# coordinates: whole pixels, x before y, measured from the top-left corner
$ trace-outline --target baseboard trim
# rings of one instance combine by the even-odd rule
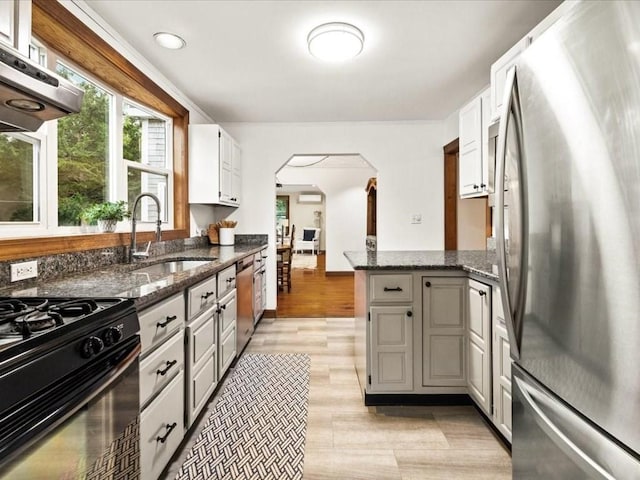
[[[490,428],[492,432],[503,445],[511,454],[512,451],[512,446],[511,444],[493,422],[481,408],[474,402],[472,402],[474,407],[483,418],[486,425]]]
[[[354,272],[344,271],[326,271],[325,274],[325,276],[348,276],[352,277],[354,276]]]
[[[400,405],[423,406],[458,405],[472,405],[474,403],[468,394],[369,394],[365,392],[364,397],[365,406],[393,406]]]
[[[271,310],[272,309],[268,309],[264,311],[262,318],[277,318],[276,315],[276,311],[275,309]]]

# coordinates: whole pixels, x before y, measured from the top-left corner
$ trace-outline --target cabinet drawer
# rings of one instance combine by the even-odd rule
[[[181,328],[172,338],[140,362],[140,405],[144,406],[149,399],[163,388],[172,378],[175,374],[183,369],[184,361],[184,348],[183,350],[184,341],[183,332]]]
[[[183,416],[184,408],[184,375],[182,370],[149,406],[143,410],[140,416],[140,445],[141,479],[157,479],[160,474],[180,444],[184,434]]]
[[[187,326],[188,358],[189,365],[196,365],[204,355],[215,343],[216,334],[215,329],[215,322],[216,309],[215,305],[197,319]]]
[[[204,406],[217,385],[216,370],[216,358],[217,352],[214,348],[207,358],[203,359],[202,365],[198,365],[198,371],[189,375],[188,396],[188,425],[190,426]]]
[[[217,286],[218,297],[225,295],[229,291],[235,288],[236,284],[235,280],[236,278],[236,269],[235,264],[229,267],[218,273]]]
[[[370,276],[370,302],[412,302],[412,274],[403,274],[383,275],[377,274]]]
[[[254,262],[253,266],[255,272],[256,271],[266,264],[266,249],[264,249],[254,255]]]
[[[188,289],[188,318],[190,319],[195,317],[200,312],[215,304],[217,299],[216,282],[216,276],[213,276]]]
[[[185,311],[183,294],[180,293],[147,309],[143,310],[139,315],[139,319],[141,332],[142,354],[143,356],[155,347],[171,336],[176,331],[184,327],[184,321]]]
[[[236,330],[234,327],[222,341],[220,347],[220,377],[224,374],[233,361],[235,357],[236,353]]]

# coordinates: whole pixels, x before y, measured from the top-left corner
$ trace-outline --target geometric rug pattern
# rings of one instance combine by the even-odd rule
[[[231,377],[226,383],[220,398],[180,469],[176,480],[296,480],[302,478],[307,417],[310,360],[307,354],[248,354],[243,355],[238,362]]]

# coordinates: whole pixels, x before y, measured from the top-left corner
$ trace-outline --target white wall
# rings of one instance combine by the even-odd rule
[[[443,129],[444,131],[444,135],[442,145],[444,146],[448,144],[452,141],[459,137],[459,110],[454,110],[444,121]]]
[[[338,123],[264,124],[232,123],[222,126],[241,144],[243,157],[242,206],[230,217],[239,221],[237,233],[268,233],[270,245],[268,265],[268,295],[267,308],[274,309],[276,304],[275,277],[275,227],[274,202],[276,194],[274,173],[294,154],[345,153],[360,154],[378,170],[378,213],[377,223],[378,250],[415,250],[443,248],[443,164],[442,148],[443,127],[441,122],[344,122]],[[411,224],[410,217],[414,212],[422,215],[422,224]],[[327,200],[327,218],[331,206]],[[333,248],[327,240],[327,249]],[[365,248],[362,244],[357,249]]]

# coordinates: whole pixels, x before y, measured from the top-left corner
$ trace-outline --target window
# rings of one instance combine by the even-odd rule
[[[0,237],[22,235],[14,226],[29,223],[38,224],[39,230],[31,226],[25,235],[45,235],[60,232],[81,232],[81,212],[90,205],[107,201],[127,200],[131,209],[137,195],[144,192],[152,193],[159,198],[161,206],[161,218],[166,227],[173,228],[173,172],[172,119],[134,102],[96,80],[80,69],[57,57],[54,53],[39,46],[32,51],[40,58],[48,60],[58,74],[85,90],[81,112],[45,124],[41,129],[48,140],[48,148],[41,148],[39,134],[0,134],[0,220]],[[156,204],[146,197],[141,203],[135,218],[154,225],[158,215]],[[49,167],[49,176],[40,171],[41,162]]]
[[[281,233],[285,235],[289,235],[289,227],[288,223],[289,219],[289,195],[277,195],[276,198],[276,225],[281,229]]]
[[[59,74],[84,90],[83,106],[80,113],[58,119],[57,126],[58,179],[58,226],[80,225],[80,212],[91,204],[104,202],[110,199],[109,191],[110,155],[109,147],[110,137],[111,110],[113,103],[113,96],[80,74],[59,62],[56,69]]]
[[[20,134],[0,134],[0,222],[19,222],[38,223],[40,219],[40,207],[39,203],[40,189],[40,161],[40,144],[39,140]]]
[[[123,102],[123,145],[122,154],[127,170],[127,200],[131,209],[138,194],[146,192],[156,195],[160,201],[162,221],[167,222],[171,216],[167,207],[173,203],[168,197],[172,191],[171,184],[172,177],[170,165],[168,161],[170,157],[170,140],[169,129],[171,125],[171,121],[145,108],[129,102]],[[144,198],[140,204],[140,211],[136,213],[136,218],[142,221],[155,221],[158,215],[156,204],[148,198]]]

